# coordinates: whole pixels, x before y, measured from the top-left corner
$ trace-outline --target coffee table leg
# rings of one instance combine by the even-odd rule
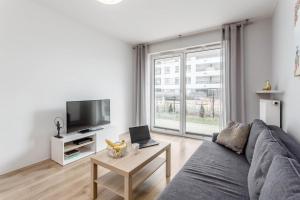
[[[132,200],[133,196],[132,191],[132,179],[131,175],[128,175],[124,177],[124,183],[125,189],[124,187],[125,191],[124,189],[125,195],[124,193],[125,200]]]
[[[91,163],[91,187],[92,199],[96,199],[97,197],[97,183],[94,181],[97,180],[98,174],[97,164],[96,164],[92,162]]]
[[[171,151],[170,144],[166,149],[166,176],[167,178],[170,177],[171,171]]]

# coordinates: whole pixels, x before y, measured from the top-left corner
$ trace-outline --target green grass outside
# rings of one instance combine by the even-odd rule
[[[210,117],[206,117],[202,118],[200,116],[192,115],[187,115],[187,122],[197,123],[202,124],[215,125],[219,125],[219,118],[215,117],[215,118]],[[156,119],[165,119],[179,121],[179,114],[161,113],[156,113]]]

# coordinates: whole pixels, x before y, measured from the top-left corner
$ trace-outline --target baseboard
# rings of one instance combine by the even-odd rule
[[[51,160],[50,158],[46,159],[30,164],[25,166],[24,166],[20,168],[5,172],[1,174],[0,173],[0,177],[11,176],[16,174],[19,173],[19,172],[35,166]]]

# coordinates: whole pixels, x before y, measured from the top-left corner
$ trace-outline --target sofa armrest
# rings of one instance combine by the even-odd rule
[[[219,133],[213,133],[212,138],[212,142],[216,142],[217,138],[217,135],[218,137]]]

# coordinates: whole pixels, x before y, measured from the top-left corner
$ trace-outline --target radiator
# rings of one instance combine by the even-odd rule
[[[281,127],[281,102],[277,100],[272,100],[260,99],[260,119],[264,121],[266,124],[270,125],[274,125],[280,127]]]

